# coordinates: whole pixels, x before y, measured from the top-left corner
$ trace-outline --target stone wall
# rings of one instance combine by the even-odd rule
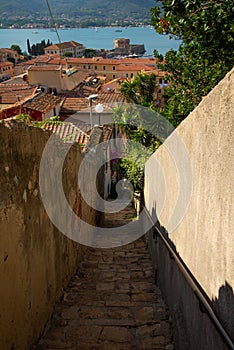
[[[234,247],[232,234],[234,225],[233,218],[233,149],[234,111],[234,69],[202,100],[199,105],[180,125],[150,159],[146,165],[145,203],[148,210],[153,217],[157,216],[169,238],[182,259],[202,287],[211,303],[214,310],[229,336],[234,340]],[[188,336],[189,350],[206,349],[221,349],[215,339],[216,335],[208,332],[208,323],[202,323],[203,317],[194,309],[195,305],[186,292],[186,281],[182,282],[169,257],[164,256],[164,250],[156,247],[151,239],[151,245],[157,270],[160,264],[161,284],[167,296],[171,309],[178,307],[184,312],[185,332]],[[209,336],[208,339],[202,330],[202,325]],[[198,343],[202,337],[204,335],[204,344]]]
[[[39,169],[43,150],[50,137],[50,133],[17,121],[6,122],[2,121],[0,125],[1,155],[0,178],[0,279],[1,283],[0,292],[0,348],[5,350],[20,349],[29,349],[31,344],[35,342],[43,330],[44,326],[52,311],[55,301],[61,297],[63,289],[76,269],[78,261],[82,258],[85,247],[76,243],[65,236],[52,224],[42,203],[39,185]],[[82,158],[79,147],[73,145],[68,152],[63,169],[63,188],[68,202],[73,209],[91,224],[96,223],[97,218],[96,212],[83,203],[80,194],[77,190],[77,170]],[[48,186],[47,190],[50,191],[50,186],[53,182],[48,171],[45,175]],[[61,217],[66,221],[66,214],[61,211]],[[51,187],[51,194],[57,191]],[[87,169],[91,180],[91,170]]]

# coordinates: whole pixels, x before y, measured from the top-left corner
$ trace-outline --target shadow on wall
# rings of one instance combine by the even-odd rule
[[[225,285],[220,286],[218,298],[213,299],[212,302],[213,308],[218,318],[234,343],[234,295],[232,287],[226,282],[225,281]]]
[[[151,211],[151,216],[157,229],[153,229],[151,235],[154,244],[149,247],[154,267],[155,281],[160,287],[164,294],[174,321],[174,336],[176,348],[185,350],[198,349],[215,349],[227,349],[225,344],[223,338],[217,339],[218,334],[213,327],[202,303],[199,302],[187,280],[179,271],[174,262],[172,253],[169,253],[165,245],[159,236],[157,228],[165,238],[173,251],[174,251],[183,265],[183,261],[178,253],[174,244],[170,239],[170,235],[164,226],[163,227],[157,217],[155,200]],[[232,287],[227,281],[219,289],[218,298],[210,299],[205,292],[202,287],[191,274],[192,279],[207,301],[212,308],[218,320],[231,340],[234,341],[234,295]],[[173,294],[167,292],[173,289]],[[198,333],[201,339],[197,340]],[[187,270],[186,265],[183,266]]]
[[[179,255],[176,249],[176,247],[174,243],[171,240],[169,236],[169,234],[167,230],[164,226],[161,225],[160,221],[159,221],[157,216],[157,212],[156,207],[157,209],[156,203],[154,200],[153,207],[153,208],[151,212],[151,217],[155,223],[155,227],[159,228],[158,229],[164,236],[168,241],[168,242],[173,250],[173,251]],[[157,234],[156,230],[154,230],[154,234],[153,236],[154,240],[157,240]]]

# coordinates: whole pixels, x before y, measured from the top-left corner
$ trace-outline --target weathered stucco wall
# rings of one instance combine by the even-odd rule
[[[77,267],[77,262],[81,259],[85,248],[69,239],[58,230],[51,222],[42,203],[39,186],[39,171],[41,156],[50,134],[37,128],[28,126],[21,122],[0,122],[1,157],[0,168],[0,314],[0,349],[29,349],[30,345],[36,341],[52,311],[53,305],[61,295],[63,288],[67,283]],[[80,195],[77,191],[77,171],[82,157],[78,147],[73,146],[68,153],[64,164],[63,177],[63,187],[68,201],[74,210],[79,210],[83,219],[88,218],[91,224],[97,222],[96,213],[81,201]],[[64,218],[66,220],[65,214],[61,213]]]
[[[234,276],[233,211],[233,163],[234,101],[234,70],[232,70],[182,123],[177,129],[156,152],[146,164],[146,176],[145,199],[146,206],[153,217],[156,212],[161,225],[165,227],[171,240],[179,254],[200,284],[211,301],[214,309],[229,335],[234,339]],[[168,279],[173,277],[170,270],[164,270]],[[186,162],[186,151],[188,156],[189,162]],[[183,296],[183,288],[181,284],[181,292]],[[183,217],[179,218],[182,212]],[[175,206],[180,203],[179,207]]]

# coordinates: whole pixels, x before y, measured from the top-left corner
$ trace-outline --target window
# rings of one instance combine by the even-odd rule
[[[132,79],[134,75],[132,74],[134,73],[131,73],[131,77]]]
[[[113,79],[117,78],[116,77],[115,73],[114,75],[113,73]]]
[[[128,78],[128,73],[126,73],[126,77]]]
[[[159,79],[159,84],[162,84],[162,78]]]
[[[106,70],[106,66],[103,66],[103,70]]]
[[[86,69],[86,65],[83,65],[83,69]]]
[[[91,69],[91,67],[92,66],[88,65],[88,69]]]
[[[114,66],[112,68],[114,71],[116,67]]]
[[[97,70],[97,66],[95,66],[94,69]]]

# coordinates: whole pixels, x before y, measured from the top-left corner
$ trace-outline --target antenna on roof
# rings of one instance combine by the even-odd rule
[[[56,34],[58,38],[59,43],[61,44],[61,40],[58,32],[57,26],[55,21],[50,7],[49,2],[50,1],[46,0],[47,5],[50,15],[52,22],[52,26],[54,27]]]
[[[62,43],[59,35],[57,26],[54,18],[53,15],[51,8],[49,4],[49,0],[46,0],[46,2],[50,15],[52,21],[52,25],[55,30],[56,34],[58,38],[59,44],[61,44]],[[65,58],[66,64],[66,69],[69,70],[67,62],[67,58]]]

